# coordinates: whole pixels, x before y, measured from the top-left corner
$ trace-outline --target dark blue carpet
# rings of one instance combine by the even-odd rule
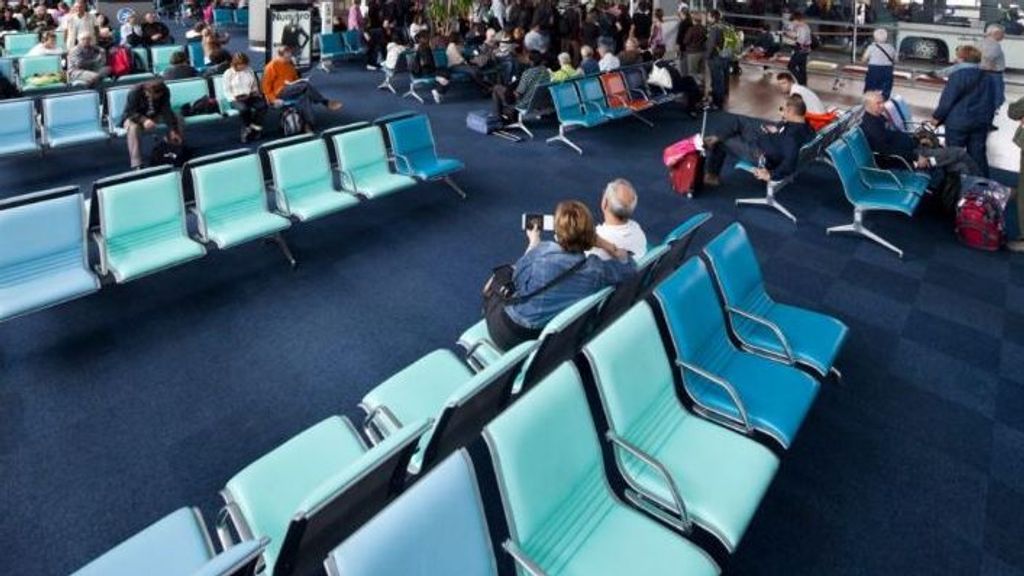
[[[218,491],[232,474],[285,439],[333,412],[354,416],[360,395],[390,374],[436,347],[448,347],[479,315],[479,286],[493,265],[515,259],[524,246],[518,218],[523,211],[550,210],[562,198],[581,198],[596,209],[604,182],[619,175],[633,181],[642,196],[636,217],[655,239],[696,211],[712,210],[712,233],[738,218],[752,235],[771,290],[779,299],[836,314],[851,325],[851,338],[840,362],[846,384],[826,386],[735,557],[729,574],[944,574],[990,576],[1024,573],[1024,259],[971,251],[956,244],[949,226],[930,217],[872,216],[870,225],[907,250],[903,261],[864,240],[825,236],[823,227],[847,222],[851,215],[835,175],[825,166],[812,169],[781,195],[801,220],[797,227],[769,210],[733,208],[733,198],[759,193],[749,175],[726,173],[726,186],[690,201],[671,194],[660,158],[661,148],[698,128],[677,110],[658,110],[653,131],[632,120],[572,134],[587,156],[542,143],[554,125],[539,126],[540,140],[516,144],[466,131],[465,112],[486,106],[484,101],[454,94],[444,106],[421,105],[372,89],[379,77],[351,65],[315,81],[347,105],[333,123],[363,120],[405,108],[429,113],[442,152],[462,158],[469,168],[458,179],[471,197],[463,202],[442,185],[423,186],[293,230],[288,235],[302,267],[290,272],[275,249],[258,243],[211,255],[194,263],[0,326],[0,536],[7,574],[65,574],[176,507],[197,503],[212,522]],[[70,182],[83,184],[124,169],[128,160],[120,140],[105,150],[74,149],[38,159],[0,160],[3,197]],[[188,137],[203,153],[236,147],[236,124],[192,130]]]

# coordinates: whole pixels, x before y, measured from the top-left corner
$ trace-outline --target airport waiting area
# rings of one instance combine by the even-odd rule
[[[781,33],[797,40],[768,55],[753,34],[737,37],[716,10],[681,9],[677,16],[704,31],[663,39],[661,8],[531,1],[495,2],[448,34],[432,24],[443,13],[396,1],[335,5],[335,33],[299,27],[310,7],[287,6],[272,49],[252,48],[249,8],[221,1],[162,5],[103,27],[85,6],[7,8],[0,63],[0,164],[0,535],[9,575],[466,575],[1024,575],[1024,263],[1018,181],[1024,143],[1024,88],[1010,71],[996,71],[984,43],[959,48],[957,68],[940,74],[892,61],[885,82],[877,70],[887,40],[876,33],[863,66],[828,65],[815,50],[804,68],[800,12]],[[97,43],[105,61],[97,67],[85,63]],[[553,25],[572,16],[579,28]]]

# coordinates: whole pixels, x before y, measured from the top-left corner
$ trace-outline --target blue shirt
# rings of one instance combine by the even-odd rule
[[[557,284],[525,302],[505,307],[505,311],[512,320],[524,327],[534,329],[543,328],[551,318],[577,301],[607,286],[616,284],[635,273],[635,264],[631,261],[603,260],[598,257],[566,252],[556,242],[544,241],[523,255],[515,265],[514,281],[517,295],[528,295],[548,284],[564,272],[585,258],[585,264]]]

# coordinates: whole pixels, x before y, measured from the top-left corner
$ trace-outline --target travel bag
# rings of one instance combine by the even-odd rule
[[[485,110],[477,110],[468,113],[466,119],[466,125],[468,129],[481,134],[489,134],[501,128],[502,124],[501,119],[491,111]]]
[[[955,231],[958,238],[964,245],[977,249],[991,251],[999,250],[1006,241],[1005,220],[1004,216],[1006,207],[1013,193],[1011,189],[990,179],[964,176],[962,188],[963,192],[956,206]]]

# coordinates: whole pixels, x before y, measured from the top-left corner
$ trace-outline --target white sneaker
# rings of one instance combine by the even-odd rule
[[[256,124],[250,124],[248,127],[257,132],[262,132],[263,130],[263,126]]]
[[[368,64],[366,66],[366,70],[371,71],[378,71],[379,69],[379,67]]]
[[[440,104],[442,100],[442,97],[440,93],[435,89],[434,88],[431,92],[433,98],[435,102],[435,103]]]

